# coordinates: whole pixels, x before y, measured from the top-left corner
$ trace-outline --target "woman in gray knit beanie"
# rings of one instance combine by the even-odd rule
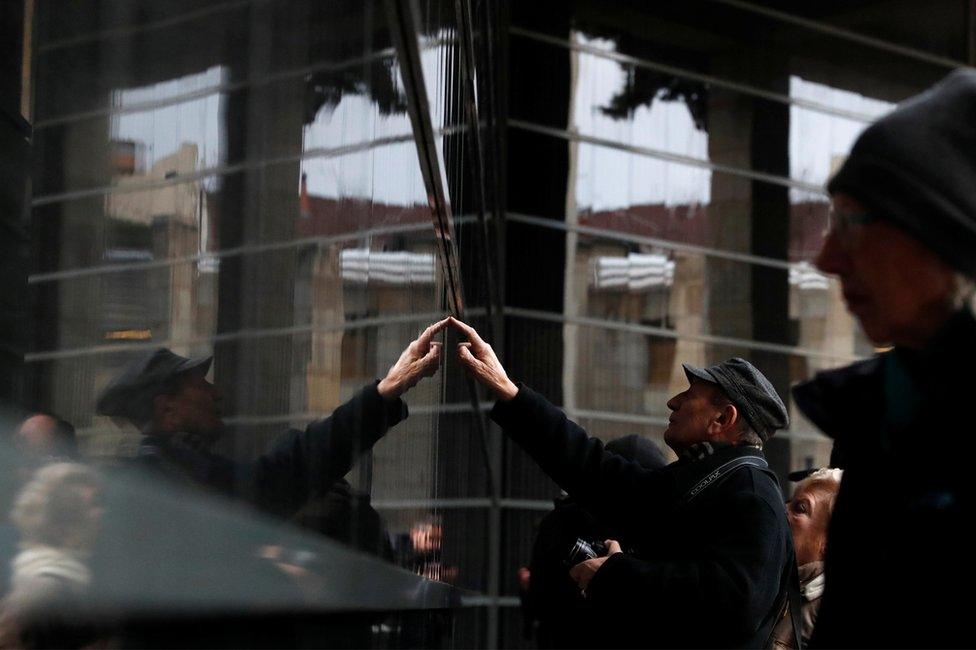
[[[839,277],[846,304],[874,344],[892,348],[848,367],[822,372],[793,389],[795,403],[805,416],[834,441],[831,465],[846,469],[829,531],[825,562],[825,589],[811,647],[943,647],[972,645],[972,603],[960,588],[976,583],[976,564],[972,560],[971,527],[976,518],[976,488],[971,480],[971,462],[976,456],[976,429],[967,416],[976,388],[971,369],[976,366],[976,325],[970,301],[976,269],[976,70],[959,70],[873,124],[858,139],[843,166],[828,185],[832,201],[832,225],[816,263],[821,270]]]

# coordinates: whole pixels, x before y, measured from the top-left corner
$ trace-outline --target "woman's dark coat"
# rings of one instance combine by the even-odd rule
[[[845,469],[830,526],[825,564],[826,588],[810,647],[951,647],[976,645],[970,622],[973,609],[972,585],[976,583],[973,531],[976,520],[976,492],[971,464],[976,455],[976,427],[974,423],[976,348],[976,322],[968,309],[955,314],[928,349],[920,353],[896,349],[850,366],[822,373],[793,389],[796,403],[810,420],[834,440],[834,464]]]

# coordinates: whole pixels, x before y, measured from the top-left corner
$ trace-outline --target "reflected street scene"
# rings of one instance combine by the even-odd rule
[[[854,567],[889,566],[968,527],[970,489],[945,472],[916,466],[921,423],[964,405],[970,380],[953,374],[968,360],[976,252],[976,202],[965,179],[972,177],[976,6],[961,0],[942,0],[926,8],[883,2],[552,0],[2,0],[0,19],[0,274],[5,288],[0,316],[0,648],[300,647],[305,648],[803,647],[864,645],[843,614],[868,597]],[[942,628],[950,646],[954,629],[927,620],[955,604],[880,601],[898,618]],[[932,560],[931,571],[905,568],[906,585],[938,593],[950,560]],[[737,454],[735,473],[716,490],[697,484]],[[868,505],[894,476],[907,477],[886,505]],[[872,568],[863,579],[888,594],[890,577]],[[903,644],[923,639],[907,622]]]

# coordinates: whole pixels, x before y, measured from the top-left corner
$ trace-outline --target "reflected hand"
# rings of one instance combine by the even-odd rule
[[[518,388],[509,378],[490,345],[482,339],[474,328],[450,316],[450,325],[464,334],[469,340],[458,345],[458,357],[460,363],[468,375],[483,385],[501,401],[507,401],[513,399],[518,392]]]
[[[581,592],[585,593],[589,583],[608,558],[615,554],[623,552],[618,541],[612,540],[606,540],[605,543],[608,549],[608,555],[587,560],[578,564],[571,569],[569,575],[577,584]]]
[[[432,341],[432,337],[447,326],[449,319],[444,319],[426,328],[424,332],[405,349],[395,364],[391,367],[386,376],[377,386],[378,393],[386,399],[394,399],[405,393],[423,378],[435,374],[440,364],[442,343],[436,341]]]

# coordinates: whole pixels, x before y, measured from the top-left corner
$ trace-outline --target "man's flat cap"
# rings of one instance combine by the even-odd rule
[[[740,411],[755,433],[765,441],[778,430],[789,425],[789,417],[785,405],[768,379],[755,367],[746,360],[737,357],[706,368],[699,368],[686,364],[682,364],[689,381],[697,379],[717,385]]]
[[[140,355],[127,365],[119,376],[110,382],[97,398],[96,411],[101,415],[124,417],[139,425],[149,421],[152,415],[152,401],[155,396],[170,388],[174,379],[188,372],[206,374],[212,362],[212,356],[189,358],[178,355],[166,348],[159,348],[148,353]]]

